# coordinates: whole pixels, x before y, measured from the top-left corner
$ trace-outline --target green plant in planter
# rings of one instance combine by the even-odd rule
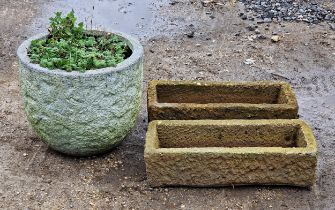
[[[28,55],[33,63],[39,64],[43,67],[50,69],[61,69],[67,71],[78,71],[83,72],[87,70],[109,67],[114,67],[125,59],[130,56],[131,51],[127,44],[118,36],[114,34],[102,35],[96,35],[85,32],[83,23],[81,22],[76,27],[76,18],[74,14],[73,10],[63,17],[61,12],[56,12],[54,17],[50,18],[50,24],[49,33],[46,39],[41,39],[33,40],[29,49],[28,50]]]
[[[51,25],[48,33],[41,33],[24,41],[17,50],[17,55],[19,62],[19,74],[21,93],[27,118],[38,137],[52,149],[69,155],[84,156],[97,155],[108,151],[120,144],[136,123],[141,104],[143,85],[143,47],[136,38],[126,33],[115,31],[100,31],[84,30],[82,22],[78,25],[72,11],[67,16],[62,17],[61,13],[57,13],[51,20]],[[107,67],[102,70],[84,71],[93,68]]]

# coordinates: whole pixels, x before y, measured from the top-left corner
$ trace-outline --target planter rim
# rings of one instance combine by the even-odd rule
[[[41,33],[31,37],[23,42],[18,48],[17,55],[21,63],[29,68],[29,69],[43,73],[68,77],[88,77],[94,75],[107,74],[113,72],[121,71],[125,69],[129,66],[132,65],[142,58],[144,50],[138,39],[126,33],[115,30],[107,31],[87,30],[87,32],[108,33],[112,33],[122,37],[127,41],[130,48],[131,48],[132,52],[131,56],[126,59],[115,67],[109,67],[97,69],[87,70],[84,72],[73,71],[69,72],[59,69],[50,69],[42,67],[38,64],[31,63],[27,52],[32,40],[41,39],[47,36],[47,33]]]

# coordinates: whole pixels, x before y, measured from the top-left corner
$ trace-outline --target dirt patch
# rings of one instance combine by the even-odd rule
[[[203,7],[199,1],[184,1],[161,7],[159,21],[164,20],[159,29],[152,25],[153,30],[159,31],[162,36],[141,39],[145,49],[145,84],[152,79],[237,81],[246,80],[281,80],[289,82],[297,93],[300,117],[310,124],[317,138],[319,153],[317,184],[310,190],[286,187],[235,187],[194,189],[190,188],[164,188],[152,189],[147,184],[143,156],[145,132],[147,128],[146,97],[142,102],[142,111],[134,130],[119,147],[110,153],[100,157],[80,159],[65,156],[50,150],[38,140],[29,127],[22,108],[16,72],[18,68],[15,56],[17,46],[31,31],[24,31],[24,26],[30,23],[31,18],[39,14],[42,5],[35,1],[7,1],[1,4],[1,26],[0,103],[0,186],[1,208],[12,209],[42,209],[57,208],[90,209],[95,208],[110,209],[263,209],[329,209],[333,207],[334,200],[335,146],[334,140],[335,130],[333,124],[335,117],[334,97],[335,85],[335,37],[328,24],[310,25],[303,23],[257,24],[258,31],[251,31],[246,27],[255,23],[241,20],[239,6],[233,3],[228,3],[218,9],[210,7]],[[269,40],[274,33],[280,36],[280,41],[275,43]],[[53,9],[53,1],[43,5]],[[250,58],[254,62],[244,62]],[[38,18],[47,19],[43,15]],[[42,24],[38,30],[44,29]]]

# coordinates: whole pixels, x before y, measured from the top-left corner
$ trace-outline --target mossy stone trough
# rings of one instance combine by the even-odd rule
[[[193,186],[258,185],[291,185],[305,187],[311,186],[315,183],[317,159],[317,152],[316,141],[312,132],[308,125],[299,119],[277,119],[273,120],[185,120],[159,120],[150,122],[146,138],[145,149],[145,159],[147,176],[150,186]]]
[[[148,112],[149,120],[185,120],[208,119],[293,119],[297,118],[298,108],[296,97],[289,84],[284,82],[273,82],[269,81],[257,82],[216,82],[194,81],[158,81],[154,80],[149,83],[148,92]]]
[[[94,70],[90,70],[83,73],[77,72],[68,72],[61,70],[50,70],[30,62],[27,52],[32,40],[45,38],[47,34],[38,35],[23,42],[18,49],[17,53],[19,60],[20,82],[25,111],[28,119],[34,129],[38,135],[47,145],[56,150],[68,154],[82,156],[93,155],[105,152],[118,145],[134,125],[139,112],[140,106],[143,82],[143,48],[139,42],[133,37],[123,33],[113,31],[113,33],[118,35],[127,42],[132,51],[131,56],[115,67],[111,67]],[[98,34],[103,34],[108,32],[93,32]]]

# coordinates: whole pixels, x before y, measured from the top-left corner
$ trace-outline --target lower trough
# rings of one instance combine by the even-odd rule
[[[238,185],[289,185],[307,187],[313,185],[316,177],[317,151],[315,138],[310,128],[303,121],[295,119],[289,120],[279,119],[275,120],[196,120],[192,121],[174,120],[162,120],[152,121],[149,126],[146,138],[145,151],[145,160],[148,180],[151,186],[215,186]]]

